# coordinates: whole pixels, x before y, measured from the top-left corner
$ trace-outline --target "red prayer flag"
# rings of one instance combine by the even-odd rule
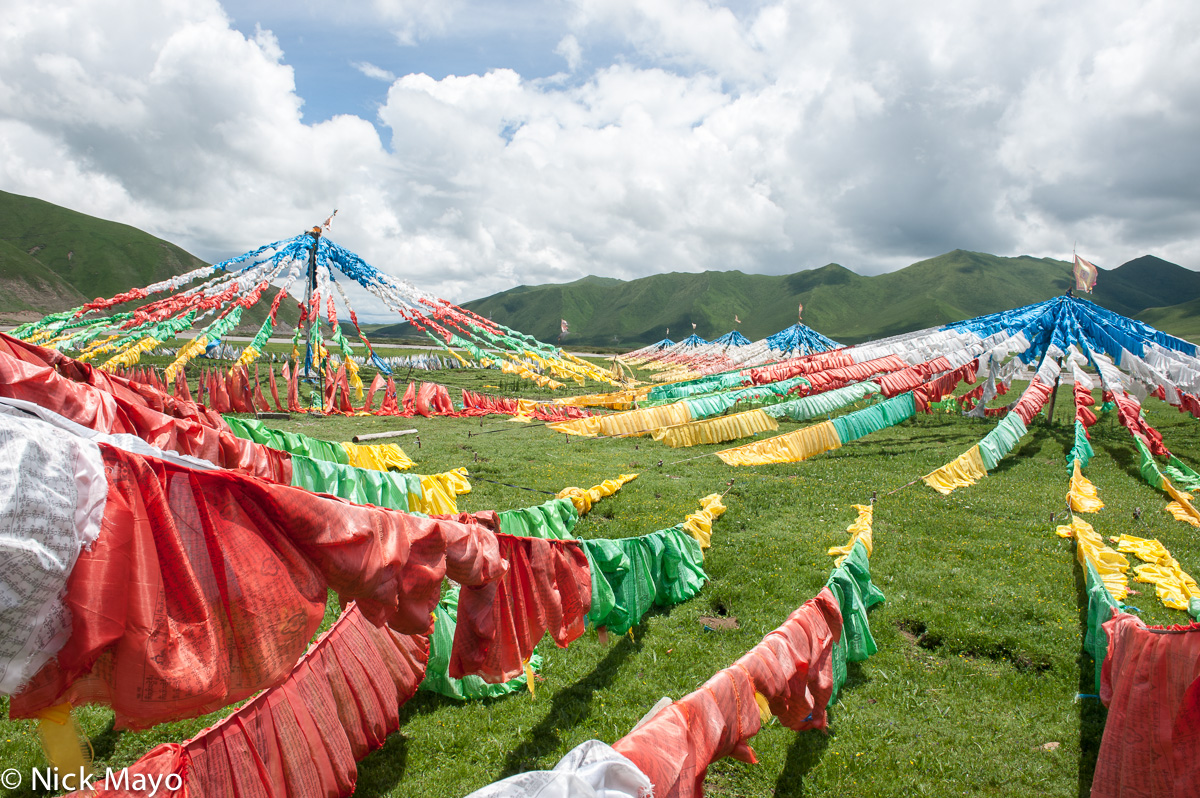
[[[275,407],[278,412],[285,412],[283,406],[280,401],[276,381],[276,377],[273,364],[269,369],[269,387]],[[284,368],[288,368],[285,363]]]
[[[364,403],[361,410],[369,413],[373,412],[373,401],[375,393],[385,385],[382,374],[377,372],[368,389]]]

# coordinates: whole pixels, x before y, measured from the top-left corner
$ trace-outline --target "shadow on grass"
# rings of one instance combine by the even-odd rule
[[[1120,442],[1110,439],[1104,441],[1103,449],[1117,465],[1131,475],[1141,481],[1140,460],[1134,447],[1125,441]],[[1127,440],[1131,442],[1132,438]]]
[[[1054,438],[1061,439],[1061,435],[1053,429],[1041,424],[1029,426],[1029,437],[1021,439],[1010,454],[1021,451],[1032,452],[1039,450],[1048,438]],[[988,472],[989,476],[994,476],[1003,474],[1021,463],[1021,459],[1015,456],[1011,457],[1006,455],[995,468]]]
[[[370,796],[390,794],[403,777],[407,766],[409,739],[402,733],[394,733],[388,736],[383,746],[372,752],[358,764],[358,777],[355,791],[356,795]]]
[[[590,673],[567,688],[559,691],[553,697],[549,711],[541,721],[531,729],[523,742],[510,752],[505,761],[500,778],[538,768],[540,758],[561,747],[560,729],[569,729],[581,722],[593,712],[592,704],[597,691],[605,689],[617,680],[621,666],[629,656],[640,651],[644,644],[645,617],[635,629],[633,641],[625,634]]]
[[[1080,752],[1078,768],[1078,797],[1083,798],[1090,796],[1094,772],[1104,728],[1107,711],[1097,698],[1082,698],[1079,704],[1079,718]],[[1078,687],[1078,692],[1083,695],[1092,695],[1097,692],[1096,677],[1096,663],[1090,654],[1081,648],[1078,658],[1080,668]],[[1074,571],[1076,585],[1081,644],[1088,632],[1088,597],[1083,569],[1076,560]]]
[[[115,730],[115,715],[108,723],[104,730],[98,734],[90,738],[89,742],[92,748],[94,760],[101,761],[107,760],[113,756],[117,744],[123,735],[125,730]]]
[[[829,745],[832,734],[813,730],[797,733],[795,740],[789,749],[783,770],[776,782],[773,795],[777,798],[800,798],[806,795],[804,781],[813,768],[820,762]],[[838,695],[842,695],[870,681],[864,674],[860,662],[847,663],[847,678]],[[830,709],[831,723],[834,710]]]
[[[437,711],[447,705],[458,706],[464,703],[429,691],[419,690],[414,697],[400,707],[398,731],[389,735],[382,747],[373,751],[358,763],[358,784],[356,794],[369,795],[383,795],[389,793],[403,778],[406,771],[409,741],[404,730],[411,719]],[[502,698],[484,700],[501,700]]]
[[[855,446],[841,447],[831,451],[829,458],[876,458],[880,456],[891,456],[927,450],[931,447],[961,445],[964,438],[960,436],[939,433],[935,434],[916,436],[909,440],[881,442],[873,441],[860,445],[854,440]]]

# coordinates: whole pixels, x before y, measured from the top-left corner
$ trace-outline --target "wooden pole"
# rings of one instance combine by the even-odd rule
[[[418,429],[410,429],[390,431],[357,435],[351,438],[353,443],[360,443],[364,441],[387,438],[395,437],[418,433]]]
[[[1062,358],[1057,358],[1060,368],[1051,394],[1047,411],[1047,425],[1052,425],[1056,401],[1057,391],[1059,387],[1061,379],[1061,372]]]
[[[317,279],[316,271],[317,263],[317,249],[321,232],[319,227],[315,227],[307,233],[313,238],[313,245],[310,251],[306,284],[305,307],[311,314],[312,310],[312,298],[316,289]],[[318,354],[311,351],[311,333],[314,322],[313,315],[309,315],[306,320],[305,333],[306,347],[310,352],[310,357],[306,358],[304,377],[307,379],[311,377],[310,363]]]

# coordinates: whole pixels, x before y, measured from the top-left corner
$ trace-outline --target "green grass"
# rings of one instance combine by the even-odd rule
[[[795,733],[771,723],[753,741],[759,765],[723,760],[710,769],[707,792],[712,796],[1087,795],[1105,713],[1092,698],[1075,703],[1076,693],[1094,693],[1093,664],[1081,651],[1083,599],[1071,542],[1057,538],[1069,476],[1062,460],[1072,441],[1069,389],[1060,390],[1057,425],[1036,421],[1024,442],[982,483],[944,497],[914,480],[958,455],[984,435],[993,423],[947,415],[923,416],[803,463],[733,469],[708,456],[722,446],[673,450],[647,439],[576,441],[539,426],[486,419],[317,418],[298,415],[278,427],[337,441],[356,433],[417,426],[421,441],[400,439],[422,474],[467,465],[475,488],[460,500],[460,510],[504,509],[540,503],[565,485],[587,486],[630,469],[642,474],[579,523],[578,535],[616,537],[643,534],[677,523],[708,493],[727,491],[728,512],[717,521],[705,564],[712,581],[690,602],[650,613],[631,635],[602,647],[592,632],[562,651],[546,640],[536,699],[525,693],[467,705],[422,692],[401,710],[401,730],[359,765],[359,796],[458,796],[512,772],[552,766],[568,749],[592,737],[611,742],[623,735],[660,696],[681,697],[751,647],[823,586],[833,563],[825,549],[846,540],[845,528],[857,516],[851,506],[877,496],[872,574],[888,600],[870,614],[879,654],[850,668],[850,678],[831,713],[830,733]],[[1108,507],[1087,519],[1105,536],[1127,533],[1159,538],[1192,575],[1200,573],[1195,530],[1162,512],[1167,499],[1137,477],[1137,458],[1126,431],[1105,418],[1092,431],[1097,455],[1087,472]],[[215,718],[200,719],[139,733],[113,731],[108,710],[89,708],[80,711],[101,765],[125,766],[158,742],[186,739]],[[1200,463],[1196,421],[1150,399],[1146,416],[1185,463]],[[41,761],[29,722],[5,722],[0,729],[0,761],[23,770]],[[1185,614],[1162,608],[1149,585],[1133,585],[1141,594],[1130,598],[1148,622],[1185,623]],[[709,633],[697,619],[718,611],[737,617],[737,630]],[[429,376],[448,381],[468,374],[450,372]]]

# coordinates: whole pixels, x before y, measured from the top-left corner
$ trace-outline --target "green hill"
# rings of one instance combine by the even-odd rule
[[[130,226],[89,216],[42,200],[0,191],[0,320],[27,321],[54,311],[72,308],[97,297],[106,297],[198,268],[206,263],[175,245]],[[266,316],[268,300],[245,312],[240,332],[254,331]],[[293,326],[299,316],[295,303],[284,303],[278,316],[283,324]]]
[[[86,300],[83,295],[51,269],[17,246],[0,239],[0,314],[28,319],[42,315],[48,310],[59,310],[77,306]]]
[[[1200,299],[1194,299],[1189,301],[1175,305],[1148,309],[1137,315],[1139,319],[1158,329],[1194,342],[1200,342]]]
[[[30,277],[43,280],[51,273],[87,299],[112,295],[136,286],[142,286],[202,266],[204,262],[175,245],[127,225],[100,219],[37,199],[0,191],[0,241],[8,245],[7,252],[20,251],[44,269],[35,276],[29,263],[21,279],[28,283]],[[39,310],[63,309],[78,303],[74,300],[53,308],[49,299]],[[3,279],[10,280],[11,259],[5,257]]]
[[[956,250],[891,273],[865,277],[836,264],[781,276],[746,274],[739,271],[661,274],[630,281],[592,275],[567,284],[522,286],[465,304],[469,309],[546,341],[558,340],[560,318],[571,323],[566,344],[633,347],[669,336],[678,339],[693,331],[709,340],[735,328],[753,340],[769,335],[795,322],[797,303],[804,303],[804,322],[837,341],[854,343],[1011,308],[1061,295],[1072,281],[1070,264],[1052,259],[1006,257]],[[25,320],[194,269],[204,262],[180,248],[128,225],[102,220],[43,201],[0,191],[0,320]],[[1093,300],[1106,308],[1142,319],[1170,333],[1200,340],[1200,274],[1147,254],[1101,274]],[[368,325],[367,330],[375,337],[413,336],[408,324]],[[249,332],[260,324],[267,310],[265,301],[246,313],[240,331]],[[280,310],[281,332],[294,325],[299,315],[295,303],[286,302]]]
[[[1130,261],[1113,270],[1101,273],[1095,289],[1094,301],[1103,306],[1128,316],[1136,316],[1147,309],[1173,306],[1200,296],[1200,273],[1186,269],[1151,255],[1146,255]]]
[[[544,340],[557,340],[560,318],[570,322],[569,343],[599,345],[650,343],[668,334],[677,339],[691,333],[695,321],[697,333],[709,340],[736,327],[749,339],[762,338],[795,322],[798,302],[804,302],[804,323],[841,342],[854,343],[1012,308],[1061,295],[1072,282],[1070,263],[1024,256],[1011,258],[957,250],[890,273],[866,278],[836,264],[784,276],[750,275],[738,271],[660,274],[627,282],[590,276],[564,285],[522,286],[465,304],[469,309]],[[1200,274],[1148,255],[1101,274],[1093,300],[1126,316],[1200,297]],[[384,336],[405,334],[405,324],[380,328],[375,334]]]

